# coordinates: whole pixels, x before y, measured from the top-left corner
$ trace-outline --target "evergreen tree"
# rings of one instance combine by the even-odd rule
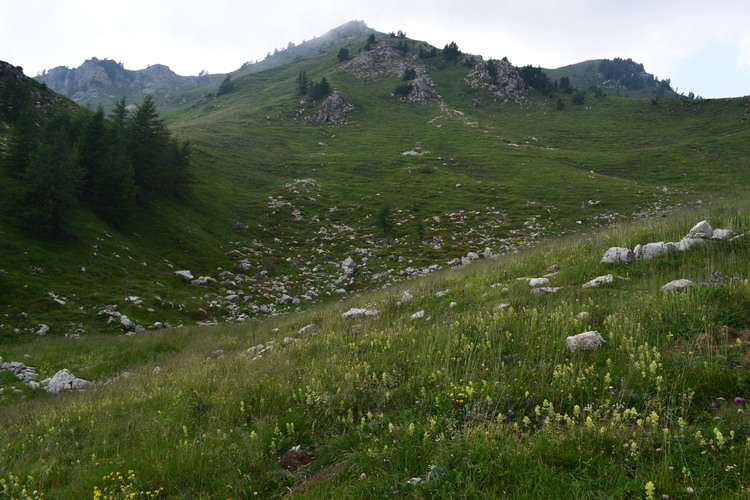
[[[456,43],[453,41],[446,45],[443,50],[443,59],[446,61],[457,61],[461,54]]]
[[[314,83],[311,87],[310,91],[310,95],[312,100],[319,100],[331,94],[331,89],[330,85],[324,76],[318,83]]]
[[[116,131],[111,128],[116,126],[105,119],[103,110],[99,108],[89,120],[84,129],[79,142],[79,162],[83,171],[84,179],[83,197],[92,203],[96,212],[109,223],[115,224],[125,222],[132,211],[135,200],[135,187],[132,167],[125,153],[123,145]]]
[[[344,47],[341,47],[337,55],[338,60],[341,62],[348,60],[350,57],[348,49]]]
[[[36,148],[38,133],[38,128],[30,113],[23,113],[12,127],[10,133],[2,159],[2,163],[12,177],[21,178],[28,168],[31,160],[31,156]]]
[[[167,150],[169,139],[169,134],[163,122],[159,116],[151,96],[146,96],[143,102],[129,120],[126,126],[127,146],[129,156],[132,163],[135,183],[141,192],[156,191],[165,187],[168,175],[165,175],[167,167],[164,163],[164,154]]]
[[[305,70],[301,70],[299,74],[297,79],[296,86],[297,93],[300,95],[305,95],[308,91],[309,82]]]
[[[126,124],[128,116],[128,111],[126,108],[126,101],[125,97],[123,97],[117,101],[116,100],[115,106],[112,111],[110,116],[113,122],[120,128],[124,128]]]
[[[221,96],[234,90],[234,85],[231,80],[231,75],[227,75],[225,79],[220,84],[216,94],[217,97]]]
[[[364,47],[364,50],[368,51],[372,49],[372,48],[377,42],[374,34],[370,34],[368,38]]]
[[[77,146],[71,146],[69,134],[70,117],[64,116],[55,119],[46,127],[41,139],[31,156],[28,168],[24,174],[24,187],[18,200],[19,217],[30,231],[57,238],[66,232],[66,220],[70,208],[77,203],[83,176],[79,163],[79,155]]]

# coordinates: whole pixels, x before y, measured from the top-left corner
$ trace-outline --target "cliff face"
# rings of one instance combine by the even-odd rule
[[[52,69],[37,77],[38,81],[45,83],[52,89],[77,101],[117,99],[123,95],[152,94],[172,92],[193,88],[212,83],[217,77],[208,75],[187,77],[178,75],[164,65],[154,65],[142,70],[127,70],[121,64],[111,60],[94,58],[84,62],[80,67],[71,69],[63,66]]]

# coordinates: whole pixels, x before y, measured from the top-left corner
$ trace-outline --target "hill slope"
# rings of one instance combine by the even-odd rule
[[[233,91],[169,111],[166,117],[173,132],[192,143],[197,182],[188,204],[154,199],[135,218],[146,222],[114,229],[102,224],[82,205],[74,222],[75,242],[45,242],[28,238],[6,218],[3,229],[10,237],[4,242],[6,294],[4,333],[9,339],[47,323],[55,334],[75,334],[78,330],[122,332],[120,324],[96,313],[112,304],[139,325],[234,321],[283,312],[456,265],[479,256],[509,252],[570,231],[587,231],[628,217],[667,211],[676,205],[748,185],[747,100],[648,100],[588,97],[579,105],[567,93],[544,98],[527,90],[508,61],[483,61],[467,54],[448,62],[439,54],[420,57],[429,46],[417,41],[380,36],[368,51],[364,36],[348,43],[351,60],[339,61],[335,50],[312,59],[233,79]],[[330,98],[315,100],[296,91],[301,71],[315,84],[325,76],[335,91]],[[186,284],[174,271],[185,269],[217,281],[206,287]],[[330,107],[338,98],[348,111],[338,123],[317,120],[331,118]],[[92,286],[98,293],[78,297],[62,308],[48,292],[68,298]],[[404,83],[403,72],[411,67],[416,73],[406,96],[394,92]],[[139,307],[126,299],[132,295],[144,300]]]
[[[24,344],[3,350],[5,361],[22,361],[43,379],[64,366],[77,376],[101,382],[78,393],[52,395],[30,387],[4,372],[0,426],[5,437],[0,446],[7,495],[34,490],[49,498],[83,498],[92,492],[117,494],[135,492],[136,498],[222,498],[229,496],[274,498],[493,497],[534,498],[591,496],[630,498],[645,496],[741,498],[747,495],[748,439],[750,288],[745,264],[750,257],[748,207],[744,200],[574,238],[417,281],[397,289],[362,295],[351,301],[246,326],[152,332],[132,337],[97,335]],[[599,262],[607,247],[679,239],[700,217],[735,231],[733,238],[648,260],[606,265]],[[565,338],[596,329],[607,342],[603,350],[569,353]],[[557,293],[532,293],[531,279],[545,274]],[[676,278],[702,284],[669,293],[659,288]],[[593,278],[609,275],[613,280],[592,288],[581,286]]]

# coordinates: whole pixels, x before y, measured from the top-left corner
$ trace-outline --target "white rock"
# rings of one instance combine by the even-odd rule
[[[663,291],[669,291],[676,290],[696,285],[695,282],[687,279],[677,279],[679,280],[674,280],[662,286],[661,289]]]
[[[561,291],[561,287],[538,287],[533,289],[532,288],[531,293],[536,296],[552,293],[557,293],[560,289]]]
[[[489,259],[494,257],[494,253],[492,251],[489,247],[486,247],[482,254],[481,254],[483,258]]]
[[[41,384],[45,389],[48,392],[55,394],[65,390],[81,390],[93,384],[90,382],[76,377],[66,369],[64,369],[57,372],[52,378],[43,380]]]
[[[411,319],[417,319],[421,318],[425,316],[425,311],[423,310],[421,310],[415,313],[410,316]]]
[[[703,220],[695,225],[691,229],[686,237],[689,238],[710,239],[713,234],[713,230],[710,224],[705,220]]]
[[[591,351],[603,348],[606,344],[606,342],[602,337],[598,331],[588,331],[572,336],[566,337],[566,345],[569,351],[574,352],[578,350]]]
[[[528,281],[529,286],[534,287],[539,287],[547,284],[551,281],[547,278],[533,278]]]
[[[343,273],[347,276],[352,276],[356,269],[356,265],[355,260],[350,257],[348,257],[342,262],[341,267]]]
[[[648,243],[642,246],[640,253],[640,258],[647,260],[659,257],[665,254],[669,251],[669,247],[663,242],[657,242],[655,243]]]
[[[119,319],[120,321],[121,326],[126,330],[130,332],[135,331],[136,327],[136,324],[125,315],[121,315]]]
[[[679,251],[685,251],[696,245],[702,245],[706,243],[706,240],[701,238],[692,238],[686,236],[677,243],[677,247]]]
[[[609,283],[613,282],[613,277],[612,273],[607,275],[597,277],[582,285],[582,288],[589,288],[596,287],[602,284]]]
[[[497,309],[504,309],[511,306],[510,305],[509,303],[501,303],[496,306]]]
[[[450,301],[449,307],[452,308],[456,307],[458,305],[457,303],[452,301],[451,303]]]
[[[401,302],[408,302],[414,299],[413,295],[411,295],[409,291],[404,291],[401,298]]]
[[[371,310],[363,308],[351,308],[350,310],[342,314],[342,318],[354,318],[364,316],[368,316],[370,317],[379,315],[379,310]]]
[[[37,329],[34,333],[39,336],[43,336],[47,334],[50,330],[50,328],[45,324],[39,324]]]
[[[190,282],[195,278],[189,270],[179,270],[174,272],[174,274],[178,276],[182,277],[185,282]]]
[[[721,240],[730,238],[734,232],[730,229],[715,229],[713,230],[712,239],[714,239]]]
[[[581,311],[575,315],[575,319],[579,320],[580,321],[584,321],[588,319],[590,315],[590,313],[586,311]]]
[[[303,327],[298,331],[298,335],[303,336],[309,335],[317,331],[317,324],[312,323],[314,324],[309,324]]]
[[[195,279],[190,282],[193,285],[205,286],[216,282],[215,278],[205,276],[201,276],[201,277]]]
[[[619,247],[610,247],[606,252],[604,256],[601,260],[601,263],[615,263],[622,262],[627,263],[631,263],[635,260],[635,255],[633,251],[627,248]]]

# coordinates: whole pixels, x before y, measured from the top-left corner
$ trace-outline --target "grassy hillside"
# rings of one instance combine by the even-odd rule
[[[76,339],[41,339],[3,349],[4,361],[21,360],[47,378],[63,365],[80,377],[107,383],[84,391],[52,395],[23,388],[18,395],[6,389],[1,414],[4,489],[9,496],[72,498],[112,494],[114,498],[224,498],[228,497],[367,498],[401,497],[624,498],[745,498],[748,494],[748,433],[750,290],[747,273],[750,206],[744,200],[673,212],[670,217],[620,226],[587,236],[569,236],[529,250],[297,314],[248,325],[150,332],[131,337],[93,334]],[[608,246],[679,240],[696,221],[705,218],[716,227],[732,228],[739,237],[632,264],[603,265],[599,261]],[[569,353],[565,348],[566,336],[597,329],[608,343],[601,351]],[[553,264],[560,270],[549,278],[558,293],[533,296],[527,279],[547,274]],[[662,284],[685,277],[698,284],[682,291],[661,292]],[[378,315],[344,319],[341,314],[356,306],[380,311]],[[581,288],[589,279],[611,273],[615,281],[597,288]],[[2,372],[6,384],[12,384],[12,375]]]
[[[586,95],[584,104],[573,104],[573,95],[529,96],[516,102],[470,86],[465,79],[471,68],[464,64],[415,57],[420,44],[412,41],[408,53],[392,65],[418,68],[431,78],[439,100],[419,105],[396,98],[393,91],[403,82],[399,69],[381,74],[344,71],[334,52],[232,80],[234,91],[168,111],[165,116],[177,137],[191,140],[197,183],[187,203],[160,199],[147,200],[129,226],[108,227],[81,205],[72,219],[74,240],[52,242],[28,237],[14,223],[12,207],[0,221],[2,266],[2,335],[6,342],[20,341],[40,324],[48,324],[53,334],[75,334],[77,330],[123,332],[118,323],[111,324],[97,312],[111,303],[143,327],[164,321],[173,325],[242,319],[304,308],[312,302],[335,300],[359,289],[374,288],[448,264],[470,252],[510,252],[568,232],[584,232],[636,215],[655,213],[746,188],[749,156],[748,99],[705,100],[631,99]],[[319,123],[309,119],[322,105],[295,93],[296,79],[303,70],[312,83],[326,77],[354,108],[343,123]],[[173,273],[181,268],[218,281],[206,287],[187,285]],[[354,59],[366,55],[364,37],[347,45]],[[341,263],[348,257],[356,259],[357,273],[342,278]],[[145,300],[143,306],[134,306],[124,298],[135,295]],[[67,307],[55,303],[49,293],[69,299]],[[380,37],[378,48],[403,41]],[[12,179],[0,186],[8,195],[14,190]]]

